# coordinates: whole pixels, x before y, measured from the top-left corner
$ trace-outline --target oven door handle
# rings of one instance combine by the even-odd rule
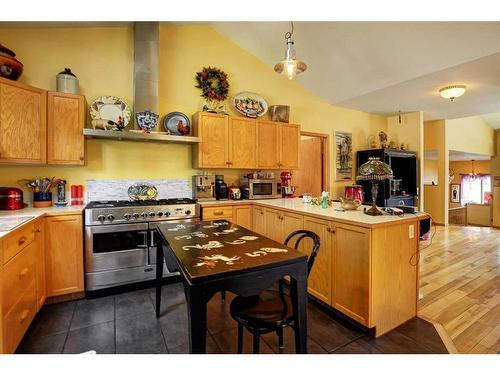
[[[148,231],[146,230],[147,231],[143,231],[137,232],[143,235],[143,244],[137,245],[138,248],[148,248]]]

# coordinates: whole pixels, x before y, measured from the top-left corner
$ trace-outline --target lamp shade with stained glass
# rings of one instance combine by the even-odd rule
[[[372,207],[368,210],[365,211],[366,214],[374,216],[378,215],[382,215],[382,213],[376,206],[376,201],[378,193],[378,185],[379,181],[385,180],[393,178],[393,172],[390,166],[382,161],[378,158],[371,157],[368,161],[361,165],[358,170],[357,176],[357,180],[371,181],[372,183],[371,194],[372,192]]]

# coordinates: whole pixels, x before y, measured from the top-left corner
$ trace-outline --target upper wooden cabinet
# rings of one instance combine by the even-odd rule
[[[257,168],[266,169],[280,169],[280,137],[281,123],[269,121],[264,121],[258,120],[256,125],[257,131]]]
[[[224,115],[214,114],[204,112],[200,112],[193,116],[193,128],[194,135],[200,137],[201,142],[194,147],[194,164],[195,168],[227,168],[229,163],[228,152],[228,117]]]
[[[85,143],[83,133],[83,129],[85,125],[85,100],[83,96],[49,91],[48,96],[47,124],[48,136],[47,160],[48,164],[79,165],[83,165],[85,161]]]
[[[251,119],[234,117],[229,117],[229,132],[228,143],[229,153],[228,168],[244,169],[255,168],[256,164],[256,130],[255,121]]]
[[[84,96],[53,92],[47,93],[47,91],[12,81],[0,78],[0,163],[46,164],[83,165],[85,160],[83,131],[86,111],[85,100]]]
[[[46,163],[46,107],[47,95],[46,91],[6,79],[0,78],[0,162],[5,163],[16,163],[39,164]]]
[[[300,126],[298,125],[239,117],[201,112],[193,115],[194,135],[200,136],[200,143],[194,147],[194,168],[270,169],[298,169],[300,134]]]
[[[280,145],[280,156],[279,169],[299,169],[299,159],[300,137],[300,126],[292,124],[283,123],[281,124]]]

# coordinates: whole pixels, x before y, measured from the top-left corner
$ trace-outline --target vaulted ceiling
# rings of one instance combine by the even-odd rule
[[[297,82],[326,101],[334,105],[385,115],[393,114],[400,110],[404,112],[422,110],[426,119],[447,119],[500,112],[500,22],[296,22],[294,36],[297,57],[308,64],[308,70],[296,78]],[[261,59],[272,69],[275,63],[283,58],[285,47],[284,34],[291,28],[288,22],[217,22],[211,24],[216,30]],[[465,84],[468,88],[466,94],[452,103],[440,97],[438,93],[439,88],[450,84]],[[489,116],[492,123],[500,128],[500,115]]]

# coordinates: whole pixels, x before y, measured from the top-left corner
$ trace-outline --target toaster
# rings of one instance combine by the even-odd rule
[[[0,187],[0,210],[14,210],[23,209],[24,207],[23,197],[23,193],[21,189],[12,187]]]

